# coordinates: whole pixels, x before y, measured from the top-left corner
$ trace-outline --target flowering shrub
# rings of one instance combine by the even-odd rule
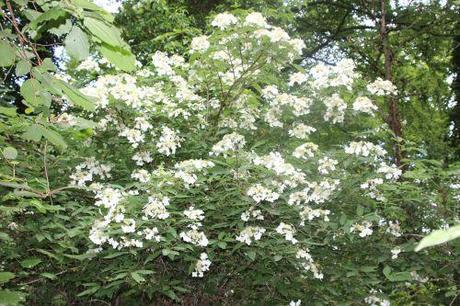
[[[406,229],[412,232],[419,215],[408,221],[401,210],[391,203],[401,202],[401,189],[417,191],[417,184],[397,182],[403,173],[392,162],[380,140],[387,133],[375,115],[384,95],[396,94],[397,90],[390,82],[378,80],[369,84],[357,73],[353,61],[344,58],[334,68],[319,64],[310,70],[294,69],[304,46],[300,39],[292,38],[283,29],[270,25],[261,14],[252,12],[237,16],[227,13],[218,14],[211,23],[214,28],[211,34],[196,37],[192,40],[189,53],[183,56],[155,52],[150,63],[131,75],[111,69],[87,83],[81,91],[95,100],[95,112],[78,113],[71,110],[63,114],[68,130],[73,128],[73,116],[85,117],[93,123],[91,132],[77,134],[80,140],[64,160],[73,167],[71,171],[61,171],[59,179],[70,182],[64,202],[76,204],[64,209],[72,212],[64,230],[86,235],[77,242],[62,246],[64,257],[82,261],[81,274],[87,274],[80,297],[135,299],[139,297],[160,301],[163,297],[187,303],[228,303],[246,301],[250,304],[330,304],[357,299],[370,305],[389,305],[388,296],[407,282],[409,287],[425,283],[417,273],[424,266],[405,255],[414,242],[402,239]],[[99,72],[91,63],[84,62],[76,77],[85,80],[84,71]],[[345,285],[333,287],[324,285],[334,282],[347,283],[346,278],[354,282],[353,289]],[[394,260],[405,260],[399,265],[392,270]]]

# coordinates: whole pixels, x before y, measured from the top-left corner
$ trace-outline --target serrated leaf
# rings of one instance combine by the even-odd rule
[[[14,64],[16,55],[15,54],[15,50],[7,41],[1,40],[0,41],[0,67],[6,67],[10,66]]]
[[[3,153],[4,158],[7,159],[13,160],[17,158],[18,153],[16,149],[13,147],[7,147],[5,148],[4,148],[2,153]]]
[[[50,58],[45,58],[42,62],[40,66],[38,68],[40,72],[44,73],[48,71],[55,72],[57,69],[56,65],[54,64]]]
[[[456,225],[446,230],[438,230],[434,231],[427,236],[422,239],[415,249],[416,253],[417,252],[427,247],[438,245],[452,240],[457,238],[460,237],[460,225]]]
[[[118,47],[114,47],[103,43],[100,47],[100,50],[103,56],[109,60],[113,64],[118,68],[127,72],[132,71],[135,69],[136,58],[129,50]]]
[[[82,93],[77,89],[72,87],[72,86],[61,80],[55,79],[53,84],[63,91],[63,92],[68,98],[71,102],[85,109],[85,110],[92,111],[95,109],[95,104],[90,97],[87,96]]]
[[[66,37],[64,42],[66,51],[70,56],[78,61],[81,61],[88,57],[89,53],[89,43],[87,35],[78,27],[74,26],[71,31]]]
[[[47,140],[60,149],[63,150],[67,148],[67,145],[62,136],[58,133],[50,129],[46,128],[42,126],[39,126],[41,133]]]
[[[0,272],[0,283],[3,283],[8,281],[14,278],[15,276],[15,274],[10,272]]]
[[[49,29],[48,32],[53,34],[57,36],[61,36],[70,32],[72,27],[72,23],[69,18],[68,20],[67,18],[66,22],[54,28]]]
[[[51,102],[51,97],[48,92],[43,91],[43,88],[40,83],[35,79],[27,79],[22,85],[20,89],[21,94],[24,98],[27,104],[32,107],[46,106],[49,107]]]
[[[63,17],[67,16],[67,12],[62,9],[59,7],[54,7],[46,11],[35,19],[29,24],[29,28],[32,30],[38,30],[41,23],[44,23],[51,20],[57,20]]]
[[[25,140],[29,140],[37,142],[40,141],[40,140],[43,135],[40,128],[39,129],[39,125],[35,124],[28,126],[22,136]]]
[[[84,26],[88,29],[89,32],[103,42],[107,44],[115,47],[119,46],[123,44],[119,30],[114,26],[110,25],[103,21],[95,18],[89,17],[85,17],[83,21]]]
[[[29,73],[32,67],[32,66],[29,60],[27,60],[21,59],[16,65],[15,69],[15,73],[17,76],[21,76],[25,75]]]
[[[113,22],[114,19],[113,16],[101,7],[89,1],[85,0],[70,0],[78,7],[80,7],[90,11],[94,11],[98,13],[99,16],[103,18],[109,22]]]

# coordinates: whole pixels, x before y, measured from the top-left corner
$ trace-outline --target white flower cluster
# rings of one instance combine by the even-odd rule
[[[329,221],[330,210],[320,209],[314,209],[309,206],[305,205],[306,206],[302,206],[302,209],[299,214],[301,219],[300,226],[304,226],[306,220],[311,221],[315,219],[316,218],[320,218],[322,217],[325,222]]]
[[[183,241],[191,243],[200,246],[204,247],[208,245],[208,240],[204,232],[199,230],[202,225],[201,221],[205,219],[204,211],[200,209],[196,209],[192,205],[188,209],[183,212],[187,219],[191,222],[188,226],[189,229],[180,233],[180,236]]]
[[[396,87],[392,82],[388,80],[384,80],[380,78],[378,78],[372,83],[367,85],[367,89],[370,93],[378,96],[391,95],[396,95],[398,92]]]
[[[291,301],[290,302],[288,306],[301,306],[301,301],[300,299],[296,301],[293,300]]]
[[[328,157],[323,157],[317,162],[319,163],[318,168],[318,172],[321,174],[328,174],[331,172],[336,170],[336,166],[338,163],[338,161],[330,158]]]
[[[382,178],[375,178],[373,179],[369,179],[360,185],[360,188],[364,190],[368,190],[367,194],[369,197],[378,201],[385,201],[385,198],[377,188],[377,186],[378,186],[384,183]]]
[[[259,202],[265,201],[273,203],[275,201],[279,198],[280,194],[273,191],[265,187],[260,184],[255,184],[248,189],[246,194],[253,199],[256,203],[261,203]]]
[[[402,172],[402,170],[396,167],[398,166],[394,165],[388,165],[383,162],[382,162],[376,172],[379,173],[383,174],[387,180],[396,180],[401,176]]]
[[[319,204],[326,202],[337,188],[339,184],[339,180],[324,180],[319,183],[315,182],[307,182],[307,186],[301,191],[290,194],[288,202],[289,205],[302,205],[307,203],[312,202]]]
[[[253,218],[255,220],[264,220],[264,217],[261,211],[262,210],[255,210],[251,208],[252,209],[250,209],[246,211],[241,214],[241,220],[242,220],[246,222],[250,220],[250,218]]]
[[[211,23],[212,26],[220,28],[222,30],[238,22],[238,19],[233,15],[229,13],[225,12],[223,13],[217,14]]]
[[[195,37],[193,38],[190,46],[190,50],[192,53],[197,52],[202,53],[206,51],[209,48],[210,44],[206,35],[202,35],[202,36]]]
[[[327,121],[331,121],[333,124],[338,123],[342,123],[344,120],[344,113],[347,107],[347,105],[343,99],[337,94],[333,94],[332,97],[326,98],[324,102],[326,106],[326,112],[324,115],[324,120]]]
[[[68,177],[71,179],[71,185],[81,186],[85,186],[87,182],[92,182],[94,176],[99,176],[100,179],[106,179],[111,177],[110,170],[111,172],[111,167],[107,165],[102,164],[94,158],[88,158],[84,162],[80,164],[75,167],[75,172]]]
[[[197,222],[202,221],[204,218],[204,211],[200,209],[196,209],[192,206],[191,206],[186,210],[184,210],[183,214],[189,219],[192,221]]]
[[[294,233],[295,235],[296,231],[293,225],[281,222],[277,228],[276,227],[276,232],[282,235],[284,235],[286,240],[292,242],[290,243],[295,244],[299,241],[298,240],[294,238]]]
[[[115,75],[109,75],[101,76],[95,81],[89,83],[87,87],[81,89],[82,93],[95,98],[97,109],[107,109],[109,105],[109,98],[112,97],[117,100],[122,101],[128,106],[134,109],[139,110],[143,108],[148,108],[152,106],[152,99],[161,95],[156,87],[145,87],[137,86],[137,82],[136,77],[126,74],[119,74]]]
[[[148,203],[144,205],[143,210],[144,217],[148,219],[148,218],[157,219],[167,219],[170,215],[166,208],[169,204],[169,198],[165,196],[164,197],[158,196],[150,196],[148,199]]]
[[[237,235],[236,240],[246,244],[250,246],[254,239],[254,241],[260,240],[262,236],[266,231],[266,229],[258,226],[247,226],[246,228],[242,230],[238,236]]]
[[[122,192],[120,190],[111,188],[112,187],[108,187],[101,190],[96,191],[95,199],[96,199],[95,205],[98,206],[102,206],[106,208],[113,208],[117,206],[118,204],[123,198]]]
[[[364,221],[361,225],[357,223],[351,226],[350,231],[351,232],[359,232],[359,236],[363,238],[367,236],[373,235],[372,234],[373,232],[372,227],[372,223],[368,221]]]
[[[246,143],[244,136],[234,132],[235,133],[228,134],[223,136],[222,140],[217,143],[212,147],[212,151],[208,154],[218,156],[222,154],[225,158],[226,157],[228,152],[234,152],[239,150],[243,148]]]
[[[310,158],[314,157],[314,151],[315,153],[318,149],[318,145],[315,144],[310,142],[308,142],[299,146],[293,151],[292,155],[297,158],[306,160]]]
[[[296,73],[291,74],[289,78],[289,82],[288,85],[292,87],[293,86],[296,84],[301,85],[308,81],[308,75],[304,73],[298,72],[294,72]]]
[[[268,28],[269,26],[265,18],[261,13],[257,12],[252,12],[245,17],[244,24],[247,25],[252,26],[256,26],[262,28]]]
[[[314,67],[310,70],[310,74],[313,80],[312,84],[314,88],[320,89],[330,87],[344,86],[350,89],[353,82],[359,75],[355,70],[355,65],[353,61],[349,59],[344,59],[339,61],[336,66],[327,66],[323,64],[319,64]]]
[[[201,278],[204,276],[204,272],[209,271],[209,268],[211,264],[211,262],[208,258],[208,256],[206,253],[202,253],[200,254],[200,258],[197,262],[195,266],[195,270],[192,273],[192,277],[197,277]]]
[[[195,245],[204,247],[208,245],[209,242],[204,232],[200,231],[198,225],[193,224],[188,227],[191,229],[181,232],[179,236],[184,241]]]
[[[296,258],[300,260],[300,267],[306,271],[310,271],[312,272],[314,277],[318,279],[323,279],[324,277],[323,273],[321,273],[318,267],[315,263],[308,249],[299,249],[296,254]]]
[[[377,296],[377,294],[380,294],[374,289],[372,289],[369,294],[369,296],[364,299],[365,303],[369,304],[371,306],[389,306],[391,305],[389,300],[384,299]]]
[[[353,104],[353,110],[360,112],[366,113],[372,116],[374,116],[374,112],[378,110],[378,107],[375,105],[373,103],[369,98],[362,96],[361,96],[357,98],[356,99]]]
[[[316,129],[303,123],[299,123],[295,125],[294,124],[293,128],[288,131],[289,136],[301,139],[307,139],[310,134],[316,131]]]
[[[147,163],[151,163],[153,160],[152,156],[151,158],[151,153],[147,151],[141,151],[136,153],[132,156],[132,160],[134,160],[138,166],[142,166]]]
[[[401,249],[398,247],[394,248],[391,251],[392,256],[391,257],[393,260],[398,258],[399,254],[401,253]]]
[[[181,139],[178,135],[178,132],[171,129],[169,127],[163,126],[162,129],[160,137],[156,145],[158,152],[167,156],[175,154],[177,148],[181,146]]]
[[[386,230],[386,232],[391,234],[392,235],[396,237],[401,237],[402,235],[401,228],[399,222],[400,221],[388,221],[388,227]]]
[[[350,154],[354,154],[354,155],[367,157],[371,155],[376,155],[374,156],[380,157],[385,156],[387,152],[381,146],[375,145],[373,143],[365,141],[352,141],[346,146],[345,147],[345,153]]]
[[[215,166],[213,162],[200,159],[193,159],[184,161],[178,163],[174,166],[175,170],[174,177],[181,179],[184,183],[185,188],[189,188],[191,186],[196,184],[198,178],[195,172],[200,172],[207,168],[211,168]]]
[[[151,176],[149,172],[147,170],[143,169],[137,169],[132,172],[131,177],[132,178],[142,183],[146,183],[149,182]]]

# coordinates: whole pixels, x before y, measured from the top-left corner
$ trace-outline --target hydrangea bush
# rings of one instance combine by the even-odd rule
[[[416,164],[401,183],[402,170],[395,167],[383,141],[389,134],[377,115],[385,97],[398,92],[390,82],[379,79],[369,83],[355,71],[355,63],[345,58],[332,67],[320,64],[305,72],[298,62],[304,47],[302,40],[290,37],[283,29],[270,25],[259,12],[235,14],[219,13],[211,23],[212,33],[193,38],[188,53],[182,55],[157,52],[151,56],[151,62],[132,74],[121,73],[110,67],[101,68],[95,61],[87,60],[74,72],[74,83],[84,83],[82,91],[96,101],[95,112],[75,112],[70,104],[56,119],[63,129],[72,131],[80,118],[85,118],[92,128],[72,133],[75,143],[70,154],[57,162],[68,166],[55,174],[55,181],[65,185],[65,193],[57,193],[53,201],[65,200],[62,229],[60,263],[76,260],[81,265],[65,268],[64,278],[78,273],[84,287],[78,291],[80,298],[126,301],[140,299],[167,303],[168,298],[186,304],[232,304],[244,301],[248,304],[333,305],[342,302],[375,305],[390,305],[390,296],[397,296],[402,288],[415,291],[429,283],[425,275],[432,267],[426,267],[410,253],[424,218],[428,227],[437,227],[438,212],[433,212],[433,217],[421,216],[429,204],[412,211],[408,217],[402,194],[424,193],[423,184],[430,184],[429,167]],[[413,173],[425,168],[426,180]]]

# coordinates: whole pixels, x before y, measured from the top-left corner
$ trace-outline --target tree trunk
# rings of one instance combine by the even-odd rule
[[[403,135],[400,114],[396,96],[393,95],[387,98],[388,108],[388,116],[386,121],[394,135],[395,139],[393,147],[395,164],[400,168],[403,157],[403,153],[401,145]],[[388,34],[386,24],[386,0],[380,0],[381,7],[380,28],[380,34],[381,46],[383,50],[384,57],[385,79],[393,82],[392,68],[393,62],[393,53],[388,38]]]

